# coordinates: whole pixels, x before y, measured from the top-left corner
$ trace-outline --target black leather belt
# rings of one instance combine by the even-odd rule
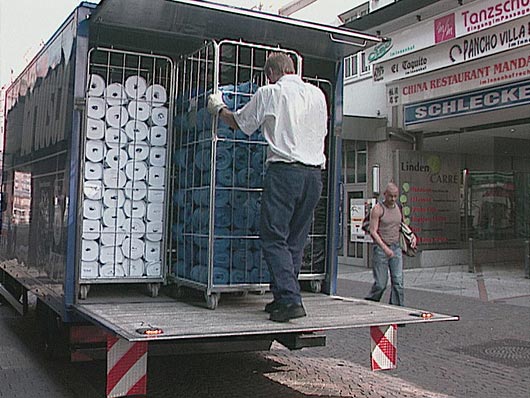
[[[301,162],[286,162],[278,161],[276,162],[272,162],[272,164],[286,165],[295,167],[299,168],[312,169],[321,169],[321,166],[309,165],[305,164]]]

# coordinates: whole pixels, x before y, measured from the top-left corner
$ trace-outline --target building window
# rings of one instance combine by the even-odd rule
[[[349,140],[343,142],[343,173],[344,183],[348,184],[359,183],[367,183],[367,145],[365,141],[353,141]]]
[[[358,69],[357,54],[356,54],[349,56],[344,59],[344,79],[346,79],[358,76]]]
[[[367,54],[366,52],[363,52],[359,53],[359,66],[360,74],[363,75],[367,74],[371,72],[371,68],[369,63],[367,59]]]

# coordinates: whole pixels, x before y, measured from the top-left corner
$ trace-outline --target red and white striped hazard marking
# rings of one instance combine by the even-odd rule
[[[133,395],[146,395],[147,385],[147,342],[131,342],[110,335],[107,340],[107,386],[106,390],[107,398],[122,397]]]
[[[393,324],[394,325],[382,326],[376,326],[370,327],[371,343],[371,366],[372,370],[382,370],[395,369],[397,366],[397,325]]]

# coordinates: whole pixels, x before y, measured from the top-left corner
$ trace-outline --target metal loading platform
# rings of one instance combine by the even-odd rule
[[[320,332],[329,330],[355,328],[396,324],[408,324],[459,320],[458,316],[435,313],[429,318],[422,318],[421,310],[375,303],[360,299],[309,293],[302,297],[308,316],[285,323],[272,322],[264,309],[265,304],[271,300],[270,295],[249,295],[245,297],[225,297],[214,312],[205,308],[202,300],[178,301],[164,296],[154,299],[130,302],[81,303],[74,306],[76,312],[88,320],[118,334],[122,338],[130,342],[174,340],[251,336],[278,335],[288,333],[303,333]],[[150,327],[161,329],[164,333],[154,336],[141,335],[137,330]]]

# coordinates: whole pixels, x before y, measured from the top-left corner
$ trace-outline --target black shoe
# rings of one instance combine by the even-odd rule
[[[273,301],[266,304],[264,311],[270,314],[278,308],[279,308],[280,304],[280,303],[276,301]]]
[[[270,316],[270,320],[277,322],[287,322],[291,319],[300,318],[306,316],[306,312],[303,305],[293,303],[285,304],[279,303],[278,308],[273,311]]]

